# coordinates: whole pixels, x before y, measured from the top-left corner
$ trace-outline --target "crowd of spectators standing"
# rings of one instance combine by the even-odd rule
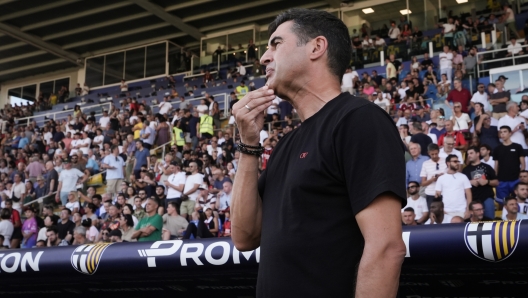
[[[207,93],[199,105],[193,106],[183,98],[166,96],[159,107],[159,112],[154,114],[151,107],[128,98],[120,108],[113,105],[97,120],[93,114],[85,115],[77,105],[66,119],[57,120],[49,119],[41,127],[34,121],[20,126],[14,121],[18,107],[2,109],[2,130],[0,168],[0,232],[4,248],[56,246],[103,242],[142,241],[218,237],[230,237],[230,201],[232,185],[236,175],[239,153],[235,151],[237,141],[233,135],[233,125],[221,130],[218,105]],[[269,126],[262,130],[262,142],[266,148],[260,167],[265,168],[269,156],[279,139],[298,125],[293,119],[291,105],[278,99],[268,110]],[[230,95],[231,107],[250,90],[242,81]],[[88,186],[102,176],[107,188]]]

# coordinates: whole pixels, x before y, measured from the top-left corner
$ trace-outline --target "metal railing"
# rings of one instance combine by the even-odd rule
[[[37,115],[30,116],[21,118],[15,118],[15,122],[17,123],[24,120],[32,121],[34,120],[39,124],[45,123],[49,119],[58,120],[56,119],[61,117],[57,114],[71,114],[74,112],[74,108],[78,103],[73,102],[71,103],[65,103],[69,108],[69,104],[73,105],[71,109],[63,110],[54,112],[44,113]],[[106,102],[104,103],[96,104],[88,106],[83,106],[79,105],[81,110],[81,111],[94,109],[102,107],[101,112],[105,105],[108,105],[108,110],[113,102]],[[36,120],[34,119],[37,117],[48,117],[44,118]],[[102,116],[102,112],[95,115],[96,116]],[[26,125],[24,124],[15,124],[15,127],[21,125]]]
[[[485,67],[484,63],[485,64],[504,61],[511,61],[511,65],[515,65],[519,62],[515,59],[522,57],[528,57],[527,49],[528,51],[528,45],[521,45],[522,50],[524,53],[520,55],[514,54],[510,56],[501,58],[494,58],[498,53],[504,53],[504,52],[508,53],[508,48],[490,50],[479,52],[478,51],[476,55],[477,61],[481,61],[481,63],[477,63],[477,76],[479,79],[482,73],[489,71],[490,68]],[[485,55],[489,55],[491,54],[493,58],[485,60],[484,57]]]

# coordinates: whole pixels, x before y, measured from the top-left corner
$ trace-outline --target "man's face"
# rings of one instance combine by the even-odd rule
[[[138,194],[141,200],[144,200],[146,197],[146,192],[144,191],[139,191]]]
[[[520,182],[527,183],[528,183],[528,172],[521,172],[519,178]]]
[[[152,200],[148,200],[145,207],[145,211],[148,213],[155,212],[155,211],[157,207],[157,206]]]
[[[167,213],[170,215],[175,214],[176,209],[175,208],[172,204],[169,204],[167,207]]]
[[[443,149],[447,152],[452,152],[454,148],[455,142],[453,138],[445,138],[444,145],[445,149]]]
[[[414,212],[408,211],[404,211],[402,214],[402,220],[404,224],[409,225],[413,224],[414,221],[416,216]]]
[[[408,191],[410,195],[414,195],[418,193],[419,191],[419,186],[414,183],[410,183],[408,186]]]
[[[405,110],[404,113],[404,117],[407,119],[409,119],[411,115],[411,111],[409,110]]]
[[[158,195],[162,195],[164,192],[163,188],[159,187],[157,187],[156,190],[156,194]]]
[[[439,160],[439,151],[437,150],[431,150],[433,151],[428,151],[428,153],[431,159],[436,162],[437,161]]]
[[[420,155],[420,150],[417,145],[418,144],[412,144],[409,146],[409,150],[412,157],[416,157]]]
[[[479,221],[483,219],[484,215],[484,206],[481,204],[474,204],[472,208],[474,209],[469,212],[472,214],[473,219],[479,220]]]
[[[458,158],[452,158],[448,163],[449,168],[454,171],[457,171],[458,170],[459,162]]]
[[[111,204],[111,203],[107,201],[108,202],[104,202],[103,206],[104,206],[105,211],[109,213],[110,214],[109,212]]]
[[[500,138],[504,141],[510,138],[511,134],[507,129],[501,129],[500,132]]]
[[[516,200],[508,200],[508,201],[505,207],[508,212],[511,213],[517,213],[518,211],[518,204]]]
[[[453,123],[450,121],[446,121],[445,124],[445,128],[447,132],[452,132],[453,130]]]
[[[528,186],[523,185],[519,185],[515,191],[516,196],[517,196],[519,199],[524,200],[527,198],[528,198]]]
[[[51,243],[52,241],[52,243],[57,241],[57,234],[55,232],[51,231],[47,232],[46,231],[46,235],[50,241]]]
[[[475,162],[479,160],[480,160],[480,155],[476,152],[473,150],[468,150],[467,153],[467,158],[468,158],[470,162]]]
[[[266,76],[268,80],[267,82],[270,89],[276,90],[276,93],[281,93],[281,87],[290,85],[289,83],[298,76],[299,71],[306,63],[306,51],[308,48],[306,45],[302,46],[298,46],[298,38],[292,31],[293,21],[287,21],[280,25],[270,37],[269,42],[269,47],[262,57],[260,61],[262,65],[266,65]]]
[[[69,219],[69,214],[66,210],[62,210],[61,212],[61,216],[60,216],[62,220],[65,220]]]
[[[489,155],[490,151],[485,148],[486,147],[481,147],[480,150],[480,155],[482,158],[490,156]]]
[[[439,215],[442,213],[443,213],[443,208],[441,202],[433,202],[431,203],[430,212],[438,216]]]

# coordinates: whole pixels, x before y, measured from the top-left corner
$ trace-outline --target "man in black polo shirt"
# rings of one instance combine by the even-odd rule
[[[340,91],[340,83],[351,54],[347,28],[339,19],[324,11],[300,9],[292,9],[281,14],[269,27],[270,35],[269,48],[260,60],[266,67],[267,85],[246,95],[232,108],[240,133],[238,174],[233,190],[231,203],[232,239],[238,250],[246,251],[261,247],[259,272],[256,297],[396,297],[400,268],[406,251],[401,234],[401,208],[406,205],[405,172],[391,169],[404,169],[404,148],[393,121],[386,112],[367,100]],[[265,109],[270,106],[276,95],[292,104],[304,123],[280,140],[259,179],[259,159],[264,149],[259,144]],[[313,232],[324,236],[321,241],[313,239]],[[369,140],[367,146],[357,140]]]
[[[419,93],[418,93],[416,89],[415,90],[414,82],[410,81],[409,80],[408,85],[409,89],[405,91],[406,95],[406,101],[410,103],[415,102],[418,98]]]
[[[480,149],[477,147],[470,147],[467,151],[466,159],[470,162],[462,171],[467,177],[469,179],[472,186],[471,190],[472,194],[472,200],[477,201],[482,203],[485,209],[484,214],[487,218],[494,218],[495,209],[494,200],[495,195],[493,189],[493,188],[499,185],[494,169],[490,166],[481,162],[480,153]]]

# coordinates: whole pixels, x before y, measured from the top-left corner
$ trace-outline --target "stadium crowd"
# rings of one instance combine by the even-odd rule
[[[72,245],[103,242],[121,242],[220,237],[230,237],[230,203],[232,184],[235,179],[240,152],[236,151],[238,138],[232,117],[226,130],[221,129],[220,109],[213,96],[208,95],[195,107],[182,97],[165,95],[157,113],[147,104],[128,97],[119,108],[112,104],[97,120],[94,113],[85,116],[78,105],[66,119],[56,120],[48,119],[41,127],[35,122],[16,123],[15,119],[49,107],[55,100],[66,101],[69,93],[65,88],[58,98],[39,99],[36,105],[6,107],[1,111],[0,172],[0,240],[5,248],[23,248]],[[477,49],[468,43],[455,46],[449,28],[460,31],[483,30],[478,20],[467,18],[460,22],[451,16],[443,26],[445,45],[436,66],[426,52],[421,62],[414,55],[407,71],[394,54],[387,56],[385,77],[374,71],[360,74],[349,66],[342,82],[342,90],[366,98],[390,114],[408,151],[406,157],[407,206],[402,209],[402,225],[457,223],[495,219],[496,204],[503,213],[499,220],[528,219],[528,175],[525,158],[528,154],[526,122],[528,118],[528,96],[523,96],[521,104],[511,101],[511,91],[503,89],[506,77],[502,76],[486,86],[480,83],[473,95],[462,83],[480,62],[475,57]],[[279,140],[300,125],[290,104],[277,98],[267,111],[266,123],[261,132],[261,143],[265,149],[259,165],[262,171]],[[398,26],[394,21],[386,33],[393,43],[425,40],[418,29],[402,18]],[[368,27],[362,27],[362,42],[358,34],[351,37],[355,53],[382,45],[383,31],[372,42]],[[230,108],[251,89],[242,80],[230,95]],[[433,109],[429,89],[435,89],[434,101],[444,103],[452,116],[448,120],[445,109]],[[106,187],[89,186],[97,178],[103,179]],[[89,88],[78,85],[75,92],[80,95],[89,92]],[[128,92],[124,80],[119,87],[119,91]],[[164,147],[168,150],[161,158],[159,153]],[[490,15],[484,24],[489,24],[494,16]],[[512,45],[517,41],[512,33]]]

